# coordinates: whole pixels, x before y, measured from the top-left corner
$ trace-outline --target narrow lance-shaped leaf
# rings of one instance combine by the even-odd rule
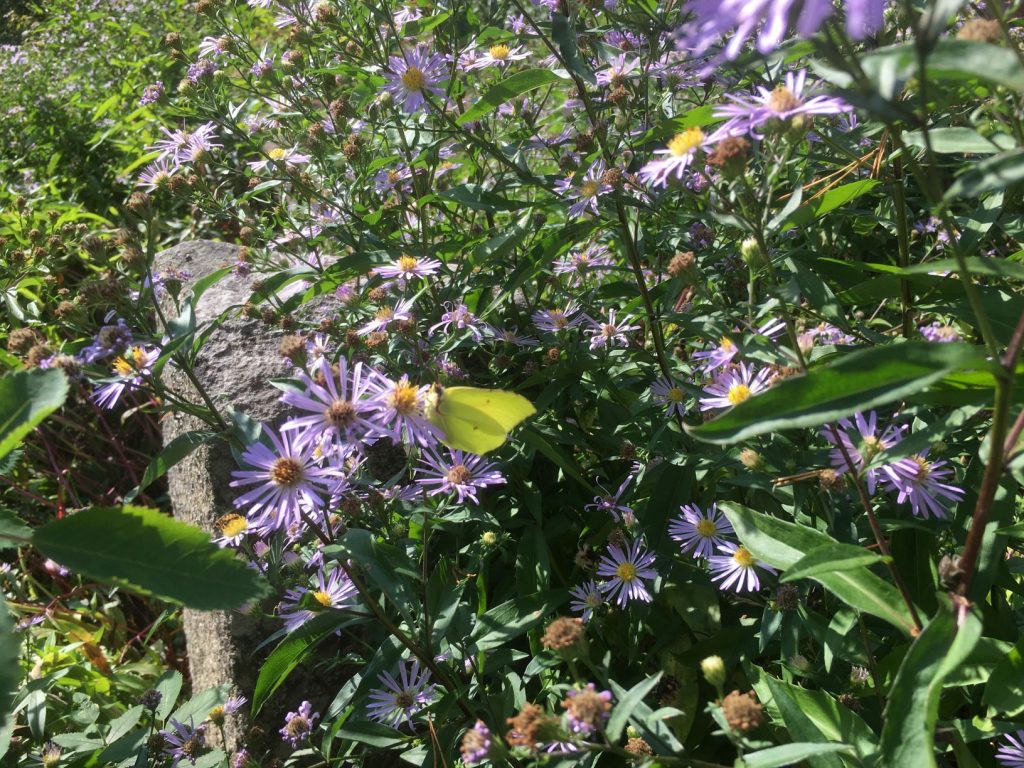
[[[238,558],[232,550],[218,548],[204,531],[149,508],[126,506],[122,507],[94,507],[47,524],[35,532],[34,543],[42,553],[72,570],[99,580],[201,609],[230,609],[264,595],[267,587],[261,576]]]
[[[713,421],[687,430],[697,439],[716,444],[728,444],[754,436],[786,429],[816,426],[916,394],[929,385],[955,370],[972,367],[982,368],[988,365],[977,347],[967,344],[932,344],[925,342],[908,342],[867,349],[849,354],[832,363],[812,368],[805,375],[786,379],[766,392],[747,400]]]
[[[17,371],[0,378],[0,458],[4,457],[20,443],[29,432],[63,404],[68,392],[68,383],[65,374],[60,369]]]
[[[500,105],[530,91],[545,85],[561,81],[560,77],[550,70],[544,69],[530,69],[512,75],[495,84],[474,104],[458,118],[457,123],[461,125],[479,120],[496,110]]]

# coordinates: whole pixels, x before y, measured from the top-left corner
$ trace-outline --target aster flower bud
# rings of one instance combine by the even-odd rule
[[[493,531],[485,531],[480,538],[481,545],[488,549],[494,547],[498,544],[499,538],[497,534]]]
[[[753,269],[759,269],[767,264],[767,254],[765,254],[755,237],[749,237],[742,241],[740,245],[740,254],[745,263]]]
[[[753,470],[759,469],[763,463],[761,455],[755,450],[750,448],[744,448],[739,455],[739,459],[742,465],[748,469]]]
[[[702,674],[709,684],[720,690],[722,686],[725,682],[727,673],[723,659],[717,655],[711,655],[703,659],[700,663]]]

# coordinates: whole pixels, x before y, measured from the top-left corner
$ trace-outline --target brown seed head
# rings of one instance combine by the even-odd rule
[[[511,728],[506,735],[506,741],[511,747],[522,746],[532,750],[536,748],[537,744],[552,740],[558,735],[559,725],[558,719],[549,716],[539,707],[528,702],[515,717],[506,719]]]
[[[651,746],[643,738],[637,737],[630,737],[625,746],[626,751],[640,758],[648,756],[653,756],[654,752]]]
[[[585,634],[583,622],[581,618],[559,617],[552,621],[547,627],[541,641],[543,648],[559,651],[572,649],[578,647]]]
[[[290,335],[282,338],[279,344],[279,354],[288,359],[298,366],[304,365],[306,358],[306,350],[305,339],[300,335]]]
[[[960,40],[998,44],[1002,42],[1002,32],[998,21],[991,19],[976,18],[967,21],[957,33],[956,38]]]
[[[721,703],[723,713],[728,724],[734,730],[745,733],[755,730],[762,725],[765,719],[762,705],[757,700],[753,692],[743,693],[734,689]]]

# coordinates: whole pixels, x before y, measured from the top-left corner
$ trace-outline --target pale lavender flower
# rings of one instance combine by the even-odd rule
[[[1012,734],[1007,733],[1001,737],[1005,740],[1001,743],[998,743],[998,748],[995,754],[996,759],[1003,768],[1024,768],[1024,729],[1021,729]]]
[[[377,311],[373,320],[358,329],[357,334],[362,335],[368,335],[376,331],[386,330],[390,324],[406,321],[411,321],[413,317],[412,310],[414,303],[414,299],[408,299],[399,302],[394,308],[384,307]]]
[[[595,496],[592,503],[585,505],[584,509],[609,513],[615,522],[621,521],[631,524],[635,520],[634,509],[621,503],[621,499],[626,489],[633,479],[633,475],[629,473],[614,494],[605,493],[604,495]]]
[[[582,619],[584,623],[589,622],[595,610],[599,609],[605,602],[602,592],[596,581],[592,579],[573,588],[569,593],[573,599],[570,603],[570,610],[577,612],[582,612]]]
[[[146,166],[140,174],[137,182],[139,186],[148,191],[152,192],[166,187],[168,183],[178,168],[179,167],[171,164],[168,158],[161,158]]]
[[[382,436],[386,436],[396,442],[402,442],[403,436],[409,441],[424,446],[435,444],[440,438],[439,430],[425,416],[426,397],[429,387],[425,386],[418,387],[410,382],[407,375],[403,375],[397,382],[385,379],[377,394],[371,401],[377,412],[378,418],[374,420],[376,431]]]
[[[886,476],[884,481],[888,489],[898,491],[897,503],[910,502],[913,515],[927,519],[933,516],[938,519],[948,518],[947,502],[957,503],[964,498],[964,490],[943,481],[955,478],[953,469],[945,459],[933,462],[927,459],[928,450],[920,454],[900,459],[881,468]]]
[[[616,309],[609,309],[607,322],[601,322],[590,320],[590,327],[586,332],[591,336],[589,346],[591,351],[599,349],[612,348],[616,346],[628,347],[630,342],[627,334],[638,330],[640,326],[630,324],[632,319],[628,317],[616,322]]]
[[[282,432],[298,431],[296,445],[314,444],[322,445],[324,437],[332,443],[352,443],[379,429],[381,421],[377,417],[377,406],[371,400],[379,391],[384,382],[376,371],[358,361],[350,369],[346,358],[339,358],[337,377],[333,374],[331,366],[324,357],[320,357],[313,369],[315,379],[303,372],[298,375],[306,391],[286,391],[280,401],[309,414],[287,420],[282,427]]]
[[[91,395],[91,399],[98,405],[105,409],[113,409],[125,392],[139,388],[152,373],[152,367],[160,356],[160,351],[157,347],[147,350],[141,346],[135,346],[124,357],[120,356],[115,359],[112,366],[112,371],[117,378],[101,386]]]
[[[770,370],[766,368],[757,372],[752,368],[742,363],[724,372],[705,388],[704,392],[705,396],[699,399],[700,410],[704,411],[719,408],[730,408],[767,389]]]
[[[258,173],[269,169],[293,169],[310,161],[311,156],[298,152],[297,148],[289,148],[275,147],[267,151],[263,159],[246,163],[251,170]]]
[[[723,368],[731,364],[739,350],[735,343],[727,337],[723,335],[716,346],[711,349],[692,353],[691,358],[695,361],[701,361],[702,368],[707,374],[719,368]]]
[[[882,476],[882,467],[866,468],[877,454],[892,448],[902,440],[906,426],[887,425],[883,427],[879,426],[877,412],[871,411],[866,415],[859,412],[854,414],[853,421],[847,418],[839,420],[838,428],[834,430],[828,425],[822,429],[821,434],[833,447],[829,454],[830,462],[838,476],[852,471],[855,475],[863,473],[868,493],[874,495],[877,481]],[[840,447],[840,442],[845,449],[852,463],[852,467],[847,462]]]
[[[760,581],[756,568],[761,568],[771,573],[777,573],[774,569],[758,561],[746,547],[727,542],[717,546],[723,554],[709,556],[708,563],[713,582],[719,582],[719,589],[726,591],[744,592],[743,591],[755,592],[761,589]]]
[[[248,516],[260,527],[283,530],[301,523],[302,503],[315,510],[321,510],[343,479],[341,471],[330,465],[322,466],[314,456],[319,452],[314,442],[300,444],[297,438],[284,431],[280,436],[264,424],[263,431],[272,443],[272,448],[260,442],[250,444],[242,454],[242,461],[253,469],[232,471],[231,487],[254,486],[233,501],[237,508],[246,508]]]
[[[310,701],[303,701],[296,712],[288,712],[285,718],[284,726],[278,731],[282,738],[294,748],[298,747],[300,743],[306,740],[311,734],[316,722],[320,717],[320,713],[314,713]]]
[[[590,167],[579,181],[572,175],[555,183],[555,191],[563,196],[576,201],[568,208],[568,215],[572,218],[578,218],[588,211],[595,215],[599,215],[598,198],[613,191],[613,186],[603,180],[606,173],[606,168],[603,161],[599,160]]]
[[[279,606],[278,613],[284,621],[285,630],[291,633],[313,618],[322,610],[339,610],[352,607],[356,601],[357,591],[354,585],[341,568],[335,568],[328,575],[321,569],[317,574],[317,589],[302,587],[287,590]],[[315,610],[311,607],[307,607],[312,601],[321,607]],[[305,597],[306,605],[302,605]]]
[[[513,62],[528,58],[529,53],[523,50],[521,46],[510,46],[503,43],[492,45],[485,50],[479,48],[471,63],[466,63],[464,70],[469,71],[491,67],[505,68]]]
[[[403,287],[415,279],[423,279],[436,273],[441,266],[441,262],[435,259],[421,258],[408,255],[403,255],[389,265],[374,267],[374,273],[383,278],[395,278]]]
[[[628,551],[615,544],[610,545],[606,554],[602,556],[597,569],[597,575],[610,579],[601,585],[602,591],[608,600],[614,600],[620,608],[625,608],[630,600],[636,600],[642,602],[652,602],[652,597],[645,586],[644,579],[656,579],[657,573],[652,566],[655,561],[655,554],[645,550],[643,543],[640,539],[636,539]]]
[[[195,85],[204,80],[211,79],[217,70],[215,63],[208,59],[201,59],[189,65],[185,76],[189,83]]]
[[[691,553],[694,558],[711,558],[714,554],[714,547],[728,543],[724,536],[733,534],[734,530],[726,517],[717,510],[717,505],[713,503],[705,513],[695,504],[679,506],[682,514],[671,521],[668,530],[670,537],[680,543],[682,554]]]
[[[667,416],[684,418],[686,410],[686,393],[672,378],[663,377],[651,385],[650,390],[655,400],[666,407]]]
[[[939,321],[933,321],[930,325],[919,326],[919,331],[926,340],[933,342],[945,343],[961,341],[962,337],[954,327],[944,324]]]
[[[230,695],[223,705],[225,714],[230,715],[239,712],[248,702],[247,697],[239,694]]]
[[[715,115],[729,119],[720,131],[727,131],[735,134],[749,133],[756,138],[764,138],[763,129],[777,123],[792,125],[795,118],[809,118],[820,115],[837,115],[852,111],[852,107],[840,98],[820,95],[805,99],[804,92],[806,70],[786,73],[785,84],[777,85],[772,91],[760,86],[756,95],[745,97],[726,95],[732,103],[719,106],[715,110]]]
[[[457,496],[457,503],[462,504],[469,498],[474,504],[478,504],[477,491],[490,486],[506,483],[506,478],[497,470],[496,465],[477,455],[452,449],[448,451],[448,458],[443,458],[435,449],[425,448],[421,456],[421,463],[417,468],[417,484],[428,490],[429,495],[449,494],[454,492]]]
[[[557,260],[553,266],[553,273],[560,275],[570,275],[572,284],[579,285],[583,283],[590,277],[615,268],[615,263],[606,247],[602,246],[591,246],[578,251],[573,251]]]
[[[139,100],[139,106],[146,106],[157,102],[164,95],[165,87],[163,81],[157,81],[145,87],[142,95]]]
[[[588,683],[584,689],[571,689],[567,691],[567,700],[563,704],[567,711],[567,719],[570,731],[573,735],[585,738],[589,737],[599,730],[603,730],[610,713],[612,694],[608,689],[597,693],[595,683]],[[587,701],[583,708],[574,707],[575,698],[582,695]]]
[[[373,691],[369,694],[370,703],[366,709],[371,718],[385,724],[396,726],[406,721],[412,728],[412,716],[433,702],[436,685],[430,683],[430,671],[425,669],[421,671],[419,661],[413,660],[408,668],[403,662],[399,668],[399,680],[388,673],[382,673],[377,677],[383,687]]]
[[[172,718],[169,722],[171,728],[160,731],[165,743],[163,749],[164,754],[172,759],[171,768],[175,768],[183,760],[187,760],[194,765],[205,748],[205,725],[195,726],[191,723],[186,725]]]
[[[716,143],[729,134],[721,129],[710,136],[697,127],[692,127],[677,134],[668,141],[665,149],[654,150],[654,155],[661,157],[650,161],[640,169],[639,174],[641,180],[655,187],[666,186],[670,178],[682,179],[686,171],[690,166],[699,152]]]
[[[483,721],[477,720],[473,728],[464,735],[460,749],[462,760],[468,767],[488,758],[493,744],[491,732]]]
[[[447,334],[451,334],[454,330],[468,330],[476,341],[481,341],[485,330],[490,330],[489,326],[480,320],[463,304],[453,304],[449,302],[445,304],[446,310],[442,315],[439,322],[430,327],[428,335],[433,336],[436,330],[440,329]]]
[[[595,75],[597,84],[614,88],[623,85],[639,65],[639,59],[634,55],[629,55],[622,53],[612,58],[607,69],[602,70]]]
[[[444,91],[439,85],[447,76],[444,58],[437,54],[431,54],[426,46],[420,45],[411,51],[407,51],[401,56],[390,56],[390,69],[385,74],[388,82],[385,88],[400,103],[404,112],[411,114],[421,109],[426,102],[424,92],[439,96],[443,95]]]
[[[417,20],[423,17],[423,11],[412,2],[403,4],[401,8],[395,12],[393,19],[395,26],[399,28],[410,22]]]
[[[556,308],[535,311],[531,317],[536,327],[540,330],[554,333],[576,327],[584,322],[585,317],[580,314],[579,305],[575,302],[569,302],[564,309]]]
[[[520,335],[516,328],[499,329],[491,327],[495,340],[521,347],[530,347],[539,345],[539,340],[529,336]]]
[[[123,352],[131,346],[133,339],[133,333],[123,318],[118,318],[115,324],[107,324],[101,327],[94,336],[92,343],[81,350],[78,355],[82,362],[88,364],[94,363]],[[106,318],[105,322],[109,321],[114,312],[110,312]]]
[[[231,44],[230,38],[226,37],[216,37],[208,36],[203,38],[199,45],[199,55],[202,57],[219,57],[225,55],[229,52]]]

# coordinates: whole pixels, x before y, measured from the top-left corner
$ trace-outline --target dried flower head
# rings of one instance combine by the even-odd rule
[[[729,694],[725,698],[721,703],[723,713],[727,722],[731,728],[742,733],[746,733],[755,730],[762,725],[765,719],[762,705],[757,700],[753,692],[745,693],[735,690]]]
[[[585,631],[582,618],[560,617],[552,621],[547,627],[541,641],[543,647],[551,650],[560,651],[570,650],[578,647],[584,637]]]

